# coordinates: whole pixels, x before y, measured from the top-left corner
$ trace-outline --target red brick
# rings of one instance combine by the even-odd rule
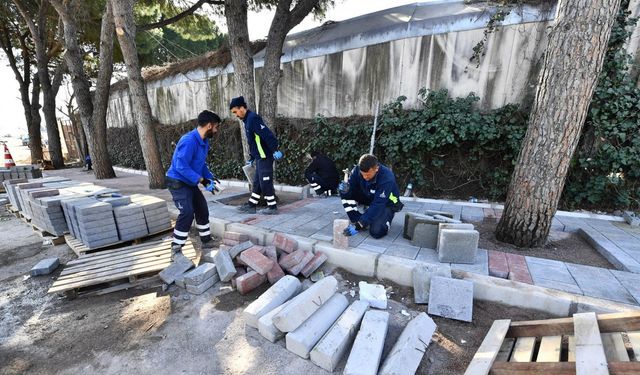
[[[247,251],[252,250],[256,250],[262,254],[264,255],[265,253],[265,247],[260,245],[255,245],[246,250]]]
[[[247,273],[246,269],[242,267],[236,267],[236,273],[232,279],[231,282],[232,286],[237,289],[236,280],[239,277]]]
[[[325,254],[321,252],[317,252],[314,256],[301,271],[302,275],[307,278],[323,264],[328,258]]]
[[[270,284],[274,284],[283,277],[286,275],[278,263],[274,263],[273,267],[272,268],[267,274],[267,278]]]
[[[296,240],[286,236],[281,233],[276,233],[273,240],[272,244],[278,249],[283,251],[287,253],[291,253],[297,250],[298,244]]]
[[[505,257],[506,257],[509,268],[509,274],[508,279],[511,280],[531,284],[533,284],[533,282],[526,263],[525,257],[517,254],[505,253]]]
[[[254,271],[251,271],[237,278],[236,281],[237,289],[240,294],[246,294],[250,292],[262,284],[267,280],[267,275],[262,275]]]
[[[239,241],[225,238],[224,239],[223,237],[222,242],[224,245],[233,246],[238,245],[240,243]]]
[[[275,247],[276,246],[270,245],[265,247],[264,248],[265,252],[264,253],[267,257],[277,263],[278,259],[277,251]]]
[[[279,264],[292,275],[298,275],[300,272],[314,256],[311,252],[298,250],[291,253],[282,257],[281,258]]]
[[[263,255],[256,249],[251,248],[239,254],[239,260],[243,262],[260,274],[263,275],[267,274],[270,271],[274,264],[272,260]]]
[[[225,231],[223,235],[223,239],[227,239],[231,240],[238,241],[238,243],[242,242],[247,241],[250,239],[248,235],[236,232],[229,231]]]
[[[489,274],[492,276],[502,278],[508,278],[509,270],[508,264],[505,253],[496,251],[490,250],[488,251],[489,261]]]

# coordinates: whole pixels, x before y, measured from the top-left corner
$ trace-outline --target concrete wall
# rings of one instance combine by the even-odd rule
[[[306,34],[297,39],[306,38],[307,44],[303,49],[294,37],[285,48],[282,67],[283,75],[278,92],[278,112],[284,116],[310,118],[318,114],[329,116],[370,115],[376,103],[387,104],[402,95],[407,97],[406,106],[410,108],[419,105],[418,90],[423,87],[434,89],[447,88],[452,96],[464,96],[471,92],[479,94],[483,108],[494,108],[509,103],[522,103],[534,95],[538,72],[552,14],[533,11],[525,14],[513,14],[498,31],[491,34],[480,66],[470,62],[473,48],[481,39],[488,15],[481,9],[471,8],[459,2],[445,1],[438,5],[422,5],[425,11],[440,5],[442,11],[473,12],[426,21],[415,21],[417,26],[400,28],[396,25],[392,36],[388,31],[378,29],[370,32],[336,38],[333,43],[317,42],[311,47]],[[206,70],[199,70],[148,83],[147,89],[153,113],[161,123],[176,123],[195,118],[201,110],[207,108],[227,117],[229,98],[238,95],[233,79],[233,66]],[[130,103],[126,89],[111,93],[107,122],[112,127],[133,125]],[[256,87],[260,86],[262,61],[260,52],[256,57]],[[354,22],[364,22],[361,17]]]

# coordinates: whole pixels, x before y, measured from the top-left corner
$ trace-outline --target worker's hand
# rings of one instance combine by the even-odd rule
[[[282,152],[278,150],[279,151],[277,151],[273,153],[273,157],[275,160],[279,160],[283,157],[283,153]]]
[[[338,189],[339,193],[344,194],[346,194],[349,190],[349,184],[345,182],[340,182],[339,186],[338,184]]]
[[[357,223],[350,224],[343,232],[344,235],[350,237],[348,236],[353,236],[357,234],[360,231],[364,229],[364,226],[359,222],[355,222]]]
[[[205,179],[203,183],[203,185],[207,191],[212,192],[214,192],[215,188],[216,188],[215,181],[214,179]]]

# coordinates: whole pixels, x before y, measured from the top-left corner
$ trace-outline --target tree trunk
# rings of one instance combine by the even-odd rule
[[[60,0],[50,0],[63,21],[66,52],[65,57],[70,74],[82,126],[87,139],[88,150],[95,170],[96,178],[103,179],[116,177],[111,162],[106,145],[106,129],[99,130],[100,127],[106,128],[106,109],[96,115],[90,93],[90,82],[84,71],[83,53],[78,43],[78,30],[74,16],[75,12],[74,8],[78,3],[64,3]],[[112,67],[113,25],[107,21],[106,30],[101,30],[100,68],[96,93],[96,98],[100,96],[100,89],[105,90],[104,80],[110,81]],[[107,6],[105,14],[110,13],[110,7]],[[103,14],[103,29],[106,17]],[[108,57],[103,57],[103,53],[108,54]],[[101,114],[103,118],[102,121],[98,118]],[[111,42],[104,40],[110,38]],[[106,88],[108,92],[108,83]]]
[[[142,76],[135,43],[136,29],[134,24],[132,2],[131,0],[110,0],[112,7],[117,36],[128,73],[129,94],[132,102],[132,108],[136,122],[144,160],[149,179],[149,187],[153,189],[164,188],[164,170],[162,164],[150,107],[144,82]]]
[[[234,70],[234,79],[236,86],[237,94],[244,96],[246,103],[251,110],[258,111],[255,102],[254,61],[253,61],[247,23],[247,15],[248,5],[246,0],[225,0],[225,14],[228,27],[228,31],[230,48]],[[239,120],[239,125],[243,148],[243,155],[245,160],[250,160],[249,150],[243,123]]]
[[[30,108],[31,115],[28,123],[29,145],[31,157],[31,162],[34,163],[39,160],[43,160],[43,155],[41,131],[40,100],[40,87],[39,78],[36,74],[33,78],[32,93]]]
[[[558,13],[545,54],[529,125],[510,184],[503,214],[496,230],[496,239],[523,247],[543,246],[548,236],[552,219],[555,214],[570,163],[577,145],[607,49],[608,39],[618,11],[620,0],[561,0],[558,5]]]

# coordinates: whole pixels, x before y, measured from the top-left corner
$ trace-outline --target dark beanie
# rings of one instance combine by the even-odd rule
[[[199,126],[203,126],[209,123],[220,123],[221,119],[218,115],[213,112],[208,110],[203,110],[198,116],[198,124]]]
[[[234,108],[235,107],[245,107],[246,109],[246,104],[245,100],[243,96],[238,96],[240,97],[233,98],[230,103],[229,108],[230,109]]]

